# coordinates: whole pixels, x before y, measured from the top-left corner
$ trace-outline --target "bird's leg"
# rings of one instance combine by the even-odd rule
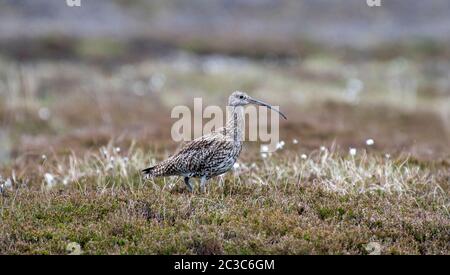
[[[205,188],[206,182],[207,181],[205,176],[203,176],[202,178],[201,176],[200,184],[200,188],[201,192],[205,193],[203,192],[205,192]]]
[[[186,185],[190,192],[192,192],[192,186],[189,181],[189,177],[184,177],[184,181]]]

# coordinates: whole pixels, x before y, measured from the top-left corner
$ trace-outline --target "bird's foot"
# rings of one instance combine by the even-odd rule
[[[206,191],[206,187],[205,189],[206,183],[206,178],[204,177],[202,177],[200,183],[200,189],[201,193],[205,193]]]
[[[185,177],[184,180],[185,183],[190,193],[191,192],[193,191],[193,188],[191,184],[190,185],[189,177]]]

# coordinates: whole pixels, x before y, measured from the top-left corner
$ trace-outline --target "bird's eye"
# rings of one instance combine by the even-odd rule
[[[244,99],[244,96],[242,95],[238,98],[243,99]]]

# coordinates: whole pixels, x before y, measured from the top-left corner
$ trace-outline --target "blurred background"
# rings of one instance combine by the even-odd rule
[[[296,153],[306,153],[334,143],[341,150],[347,152],[349,147],[363,148],[367,139],[374,139],[373,151],[382,154],[407,154],[418,160],[449,161],[450,148],[450,1],[444,0],[381,0],[381,7],[369,7],[365,0],[245,0],[193,1],[171,0],[81,0],[81,7],[69,7],[64,0],[0,0],[0,170],[28,168],[47,155],[83,154],[111,141],[126,149],[133,141],[140,147],[164,152],[177,146],[170,138],[170,128],[174,120],[169,117],[172,107],[183,104],[193,107],[193,97],[203,97],[205,104],[224,105],[229,94],[235,90],[243,90],[255,97],[280,106],[290,120],[281,122],[280,137],[287,144],[283,150]],[[244,154],[243,158],[260,157],[254,154]],[[248,148],[259,148],[257,144],[250,144]]]

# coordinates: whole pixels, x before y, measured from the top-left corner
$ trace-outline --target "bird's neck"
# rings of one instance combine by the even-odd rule
[[[236,142],[241,142],[243,139],[243,134],[244,128],[243,130],[244,118],[244,110],[242,106],[229,106],[230,109],[229,116],[225,129],[226,131],[226,135],[231,138]]]

